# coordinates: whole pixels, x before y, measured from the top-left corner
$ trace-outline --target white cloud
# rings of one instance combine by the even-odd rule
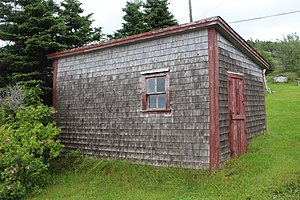
[[[193,15],[194,21],[213,16],[220,16],[227,22],[264,16],[298,10],[300,10],[300,1],[296,0],[253,0],[249,1],[233,0],[212,0],[208,1],[192,0],[193,10]],[[255,39],[272,40],[279,39],[284,35],[295,32],[300,36],[300,27],[299,25],[300,13],[296,13],[294,14],[253,21],[234,24],[230,24],[234,29],[237,32],[246,39],[252,38]],[[122,26],[122,15],[123,17],[122,9],[126,4],[126,0],[112,0],[108,1],[90,0],[81,0],[86,13],[94,13],[95,25],[103,27],[103,31],[108,34],[118,29]],[[188,4],[188,0],[169,0],[170,4],[170,10],[174,15],[180,24],[189,22]]]

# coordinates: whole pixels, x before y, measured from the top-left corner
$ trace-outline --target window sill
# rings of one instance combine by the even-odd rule
[[[170,108],[169,110],[143,110],[140,112],[145,113],[160,114],[166,113],[170,113],[171,112]]]

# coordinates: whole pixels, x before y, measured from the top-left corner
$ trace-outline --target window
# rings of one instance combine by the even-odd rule
[[[165,76],[161,77],[157,77],[145,79],[147,80],[147,108],[150,109],[166,109],[166,95],[165,80]]]
[[[166,72],[146,73],[146,71],[143,75],[143,80],[142,101],[142,110],[152,112],[150,111],[159,112],[166,112],[170,111],[170,102],[169,81],[169,74]]]

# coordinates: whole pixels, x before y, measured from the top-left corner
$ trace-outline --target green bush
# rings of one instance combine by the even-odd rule
[[[295,80],[299,77],[297,73],[295,72],[286,72],[282,74],[287,77],[288,77],[288,81],[291,82],[297,81]]]
[[[57,157],[60,153],[63,147],[59,140],[56,139],[60,132],[56,125],[52,115],[53,109],[40,103],[33,105],[27,105],[23,102],[16,103],[14,98],[7,98],[10,96],[2,96],[2,105],[0,102],[0,199],[17,199],[23,196],[24,194],[45,183],[48,177],[48,170],[50,161]],[[12,104],[14,109],[10,109]],[[19,102],[22,98],[18,98]]]
[[[10,86],[3,88],[0,89],[0,105],[1,111],[2,121],[5,114],[10,115],[14,114],[16,111],[17,110],[24,105],[26,94],[25,95],[25,90],[23,90],[21,86],[17,85],[13,85],[15,86]],[[0,123],[2,122],[1,120]]]

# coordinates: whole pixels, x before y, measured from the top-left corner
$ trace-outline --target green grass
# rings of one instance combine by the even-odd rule
[[[53,168],[56,172],[50,185],[25,198],[32,200],[58,199],[77,200],[84,199],[127,200],[150,199],[174,200],[180,199],[184,200],[207,199],[300,199],[300,87],[290,84],[275,84],[270,87],[276,91],[273,95],[267,94],[268,132],[250,142],[248,153],[236,159],[229,161],[222,170],[212,173],[206,170],[194,170],[178,168],[161,168],[129,163],[125,161],[83,158],[74,164],[64,159]]]

